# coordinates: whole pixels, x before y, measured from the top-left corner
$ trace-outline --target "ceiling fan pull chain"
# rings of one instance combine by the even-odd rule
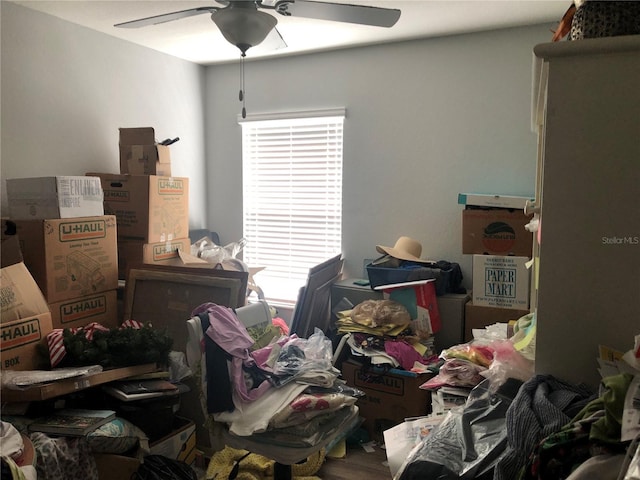
[[[240,64],[241,68],[241,83],[239,95],[239,99],[242,103],[242,119],[246,118],[245,97],[244,73],[245,53],[242,51]]]

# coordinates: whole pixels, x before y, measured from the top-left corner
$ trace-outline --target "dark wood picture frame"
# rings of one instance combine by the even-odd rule
[[[188,335],[186,325],[193,310],[202,304],[209,302],[235,309],[244,305],[246,300],[248,273],[210,268],[167,266],[141,264],[130,266],[127,272],[124,300],[124,320],[132,319],[145,323],[151,323],[155,328],[165,329],[174,341],[173,350],[185,352]]]

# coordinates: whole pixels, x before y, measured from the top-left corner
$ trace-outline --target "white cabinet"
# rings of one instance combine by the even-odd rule
[[[595,387],[599,381],[596,358],[600,344],[625,351],[633,347],[634,335],[640,334],[640,35],[543,44],[534,47],[535,61],[534,123],[539,133],[538,177],[535,207],[539,208],[541,227],[540,243],[534,250],[533,308],[537,310],[536,371],[575,383],[584,382]]]

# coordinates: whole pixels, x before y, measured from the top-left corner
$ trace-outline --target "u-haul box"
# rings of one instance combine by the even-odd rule
[[[116,219],[111,214],[102,216],[67,219],[35,220],[16,220],[17,229],[24,257],[24,261],[49,303],[54,303],[87,295],[117,289],[118,284],[117,271],[117,242]]]
[[[147,243],[163,242],[189,237],[189,179],[182,177],[166,177],[150,175],[120,175],[96,173],[91,175],[100,176],[104,193],[104,201],[105,213],[115,215],[117,219],[119,238],[142,238]]]
[[[107,328],[117,328],[119,325],[118,315],[117,290],[108,290],[108,291],[92,294],[55,303],[49,304],[54,328],[68,328],[83,327],[91,323],[96,322]]]
[[[48,359],[40,355],[39,349],[46,344],[46,337],[52,330],[51,316],[45,298],[24,263],[20,262],[0,269],[0,345],[1,369],[26,370],[45,368],[48,364]]]

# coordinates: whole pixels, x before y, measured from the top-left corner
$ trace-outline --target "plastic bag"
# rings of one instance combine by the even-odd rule
[[[209,263],[216,264],[223,264],[228,261],[236,258],[246,244],[246,239],[242,237],[239,241],[230,243],[225,246],[216,245],[209,237],[203,237],[191,245],[191,254],[205,260]]]
[[[456,358],[445,360],[444,364],[440,367],[438,374],[425,382],[418,388],[425,389],[436,389],[443,386],[464,387],[474,387],[484,380],[483,373],[487,368],[464,359]]]
[[[490,367],[479,374],[490,379],[495,386],[499,385],[505,382],[507,378],[514,378],[523,382],[529,380],[534,374],[534,362],[522,355],[519,351],[515,349],[513,341],[508,340],[494,341],[490,345],[494,355]]]
[[[281,347],[277,360],[273,368],[274,375],[295,375],[310,371],[330,371],[332,368],[332,343],[324,334],[320,329],[316,328],[314,332],[308,339],[297,337],[290,337],[290,340]]]
[[[507,437],[506,420],[506,412],[522,382],[511,380],[500,386],[496,392],[492,392],[490,381],[486,380],[472,390],[464,406],[455,408],[449,411],[442,422],[412,450],[394,477],[394,480],[413,480],[432,478],[440,480],[471,479],[479,477],[492,469],[506,446]]]
[[[356,323],[374,328],[380,326],[389,324],[396,325],[409,324],[411,321],[411,317],[405,306],[393,300],[365,300],[354,307],[351,313],[351,318]]]
[[[464,359],[488,368],[493,360],[493,351],[488,345],[484,345],[472,342],[463,344],[455,345],[448,349],[443,350],[440,356],[445,359],[457,358]]]

